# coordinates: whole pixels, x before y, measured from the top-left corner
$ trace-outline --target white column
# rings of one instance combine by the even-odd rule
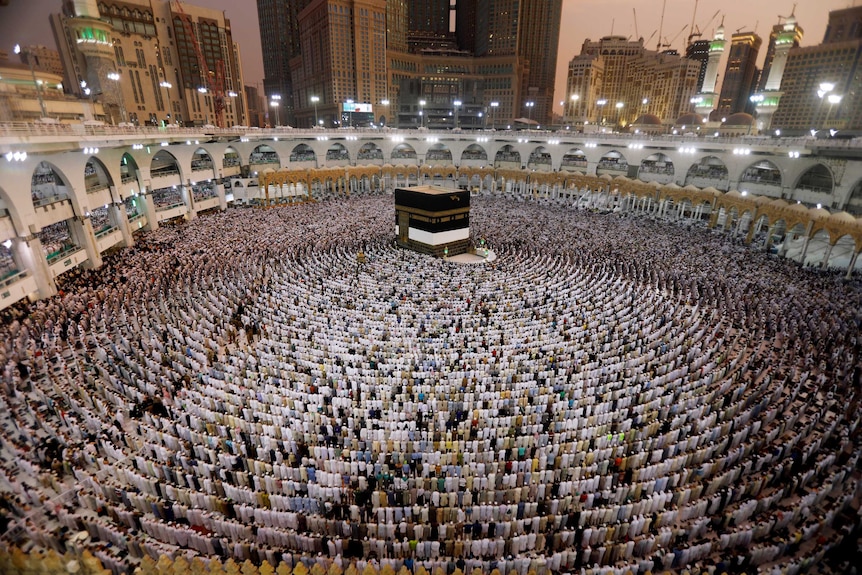
[[[128,219],[124,203],[115,203],[109,205],[108,209],[109,221],[120,230],[123,240],[121,245],[124,247],[128,247],[132,246],[134,242],[130,225]]]
[[[224,212],[227,208],[226,193],[225,187],[223,183],[217,183],[216,188],[217,196],[219,200],[219,209]]]
[[[830,241],[825,252],[821,267],[824,269],[828,268],[827,267],[828,261],[834,246]]]
[[[18,264],[21,271],[27,270],[32,275],[36,282],[38,293],[38,298],[46,298],[57,294],[57,288],[52,274],[49,267],[39,237],[34,235],[26,237],[13,237],[11,249],[15,260]]]
[[[140,196],[138,198],[141,208],[147,219],[147,224],[144,228],[145,230],[150,231],[157,230],[159,227],[155,204],[151,192]]]
[[[89,217],[73,217],[67,221],[70,233],[76,244],[83,248],[87,254],[88,260],[84,267],[91,269],[96,269],[102,266],[102,259],[96,241],[91,222]]]

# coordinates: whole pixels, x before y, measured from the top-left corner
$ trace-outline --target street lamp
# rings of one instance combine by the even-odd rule
[[[621,123],[621,119],[622,109],[624,107],[624,103],[622,102],[617,102],[615,106],[617,110],[617,119],[616,124],[620,124]]]
[[[424,127],[424,108],[427,102],[423,99],[422,98],[419,102],[420,109],[419,113],[420,117],[420,127]]]
[[[41,90],[41,83],[37,80],[32,59],[32,52],[28,49],[22,49],[20,45],[16,44],[14,47],[14,53],[19,54],[23,53],[29,67],[34,85],[36,90],[38,102],[39,102],[42,118],[47,118],[47,111]]]
[[[280,123],[279,113],[279,109],[281,97],[279,94],[272,94],[271,97],[270,106],[274,109],[274,113],[275,119],[274,126],[278,127]]]
[[[533,123],[532,122],[532,109],[535,105],[535,102],[531,101],[524,103],[528,110],[528,120],[530,120],[529,124]]]
[[[600,118],[599,125],[603,125],[604,123],[603,112],[603,107],[607,104],[607,100],[605,99],[601,99],[596,102],[597,107],[598,105],[600,109]]]
[[[572,94],[570,97],[570,101],[571,103],[569,108],[571,113],[567,115],[572,119],[574,119],[575,114],[574,113],[574,108],[577,104],[580,98],[579,94]]]
[[[455,110],[455,115],[454,126],[456,129],[460,126],[459,125],[458,119],[459,109],[462,104],[462,100],[456,100],[453,102]]]
[[[352,117],[354,100],[349,98],[344,102],[349,106],[348,113],[349,127],[352,128]]]
[[[387,107],[387,111],[385,116],[387,124],[388,124],[389,118],[388,119],[389,112],[388,108],[390,104],[390,100],[388,99],[384,99],[382,100],[381,101],[381,105]]]
[[[319,126],[318,110],[317,106],[319,101],[320,100],[318,96],[314,95],[310,97],[310,101],[313,103],[315,112],[315,128],[318,124]]]
[[[834,105],[839,104],[843,100],[843,96],[836,94],[829,94],[827,98],[829,105],[829,109],[828,109],[824,127],[828,127],[828,125]]]
[[[492,101],[489,105],[491,108],[491,119],[492,129],[494,129],[495,123],[494,113],[496,109],[500,104],[496,101]]]

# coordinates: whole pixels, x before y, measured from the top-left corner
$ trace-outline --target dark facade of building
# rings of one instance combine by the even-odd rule
[[[790,50],[781,84],[782,97],[772,122],[773,126],[789,133],[805,133],[813,129],[862,130],[862,76],[858,72],[862,67],[862,6],[831,12],[823,43],[816,46],[794,48]]]
[[[723,81],[717,110],[719,115],[724,117],[741,112],[752,113],[754,108],[750,98],[756,85],[758,71],[756,64],[758,53],[763,40],[755,33],[751,32],[736,33],[732,36],[730,51]]]
[[[697,40],[690,43],[687,47],[685,57],[688,59],[696,61],[700,64],[697,83],[697,92],[701,92],[703,86],[710,55],[710,40]]]
[[[271,125],[289,125],[293,123],[294,104],[293,99],[293,84],[289,65],[290,59],[300,53],[299,13],[308,4],[310,0],[257,0],[258,16],[264,68],[264,91],[269,101],[275,95],[280,97],[279,105],[270,112],[279,116],[270,120]]]

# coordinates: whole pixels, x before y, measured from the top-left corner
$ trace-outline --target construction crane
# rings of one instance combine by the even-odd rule
[[[176,11],[179,16],[186,34],[191,41],[196,57],[203,87],[211,95],[213,103],[214,120],[217,127],[224,127],[225,95],[225,82],[224,63],[222,59],[216,60],[216,71],[210,70],[202,51],[190,17],[185,13],[180,0],[175,0]]]
[[[661,52],[662,48],[669,49],[672,45],[679,37],[688,27],[686,24],[680,31],[669,40],[668,41],[666,37],[664,43],[659,42],[659,47],[658,51]]]
[[[638,26],[637,19],[636,10],[633,6],[634,25],[635,31],[635,37],[640,40],[640,36],[638,30]]]
[[[693,25],[690,35],[687,37],[689,46],[694,38],[701,38],[703,35],[703,30],[706,30],[709,26],[720,13],[720,8],[713,15],[702,27],[696,26],[698,25]]]

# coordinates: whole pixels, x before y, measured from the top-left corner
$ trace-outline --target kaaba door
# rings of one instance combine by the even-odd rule
[[[403,244],[407,244],[409,236],[409,214],[405,212],[399,212],[399,242]]]

